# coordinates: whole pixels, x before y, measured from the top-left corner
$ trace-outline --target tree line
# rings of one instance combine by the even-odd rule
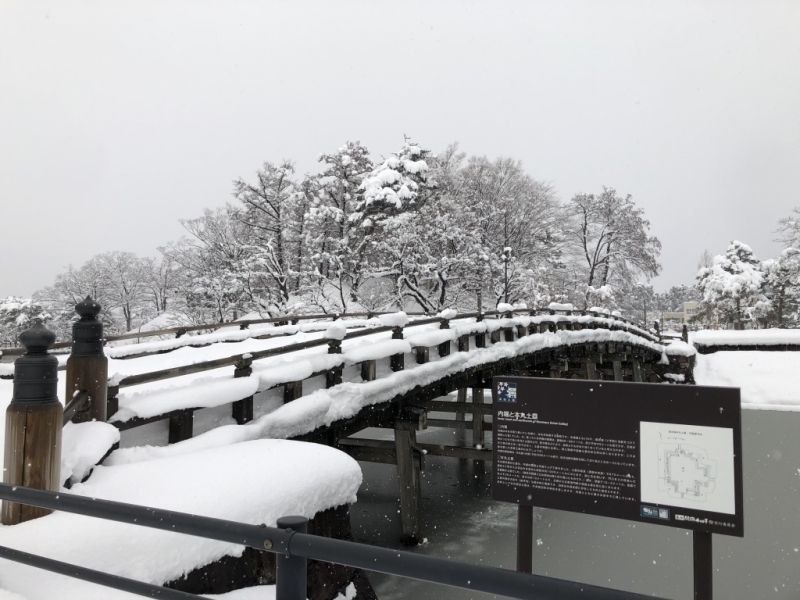
[[[299,176],[291,161],[265,162],[252,177],[234,180],[231,200],[221,207],[205,210],[201,216],[181,221],[186,235],[159,248],[155,258],[119,251],[100,253],[78,267],[69,266],[51,285],[37,292],[25,311],[40,311],[56,329],[65,331],[73,315],[72,306],[89,293],[102,304],[109,332],[132,331],[162,314],[165,327],[175,322],[226,322],[250,314],[273,316],[290,313],[396,309],[438,311],[448,307],[474,309],[480,295],[485,309],[503,302],[542,305],[555,300],[586,308],[598,305],[632,311],[640,310],[634,299],[660,269],[660,242],[650,231],[650,222],[632,197],[607,188],[561,201],[549,185],[532,177],[516,159],[465,155],[455,144],[436,154],[407,138],[396,153],[375,160],[363,143],[350,141],[334,152],[320,155],[318,172]]]

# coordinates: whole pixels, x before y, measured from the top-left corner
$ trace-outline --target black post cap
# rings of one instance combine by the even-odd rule
[[[89,294],[86,298],[75,306],[75,312],[80,316],[82,320],[92,320],[98,315],[101,309],[101,305],[94,300]]]
[[[40,320],[37,320],[32,327],[20,334],[19,339],[26,349],[28,354],[46,354],[48,349],[54,344],[56,337],[55,333],[46,328]]]

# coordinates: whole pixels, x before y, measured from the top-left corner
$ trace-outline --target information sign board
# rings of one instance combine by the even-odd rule
[[[520,377],[495,377],[493,384],[493,496],[499,500],[737,536],[743,536],[741,433],[741,413],[739,389],[730,388]]]

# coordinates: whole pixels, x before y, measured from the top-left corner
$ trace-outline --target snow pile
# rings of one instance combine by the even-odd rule
[[[313,375],[340,365],[346,361],[343,354],[319,354],[317,355],[306,355],[292,359],[286,358],[277,363],[273,362],[266,364],[253,363],[253,375],[258,376],[258,391],[263,391],[282,384],[307,379]]]
[[[773,329],[745,330],[704,330],[690,333],[690,341],[696,346],[719,346],[723,345],[732,346],[740,345],[744,346],[767,345],[800,345],[800,329]]]
[[[391,339],[367,344],[363,344],[352,349],[348,349],[344,354],[346,362],[350,364],[355,364],[369,360],[377,360],[398,354],[403,354],[411,352],[412,344],[407,340],[397,340]]]
[[[574,310],[574,305],[570,303],[560,303],[552,302],[546,307],[550,310],[561,311],[570,311]]]
[[[115,426],[104,422],[93,421],[80,423],[68,423],[64,426],[62,434],[61,467],[61,482],[78,483],[86,477],[99,462],[120,439],[120,432]]]
[[[409,318],[406,313],[401,311],[401,312],[392,313],[378,316],[378,320],[382,326],[393,327],[404,327],[409,322]]]
[[[512,312],[514,309],[513,305],[506,303],[499,303],[497,306],[497,311],[501,313],[505,313]]]
[[[146,389],[137,390],[125,389],[119,394],[119,410],[108,419],[112,422],[125,422],[135,417],[147,418],[181,409],[218,406],[246,398],[256,393],[259,388],[259,378],[255,376],[235,378],[230,375],[225,378],[209,378],[195,379],[191,383],[176,387],[152,390]]]
[[[207,595],[208,598],[220,600],[275,600],[276,589],[274,585],[264,585],[262,586],[255,586],[233,591],[225,594],[213,595]],[[342,594],[338,594],[334,600],[355,600],[357,592],[354,584],[350,583]],[[0,600],[3,600],[2,594]]]
[[[800,411],[800,396],[797,391],[798,369],[800,365],[800,356],[794,352],[754,351],[736,351],[734,352],[720,352],[706,355],[698,354],[694,371],[694,377],[698,385],[733,387],[741,387],[742,406],[747,408]]]
[[[458,312],[455,308],[447,308],[438,313],[437,316],[444,320],[448,321],[453,319],[457,316]]]
[[[694,347],[682,341],[676,340],[668,344],[665,348],[665,353],[669,356],[681,356],[689,357],[697,355]]]
[[[356,461],[340,451],[323,445],[279,440],[258,440],[152,462],[109,467],[97,467],[89,482],[73,486],[72,493],[254,524],[275,525],[278,518],[289,514],[310,517],[329,508],[354,502],[361,482],[361,471]],[[0,543],[21,550],[154,584],[162,584],[224,556],[240,556],[243,546],[66,513],[55,513],[17,526],[0,528]],[[52,600],[56,589],[59,600],[127,600],[130,596],[109,589],[3,560],[0,564],[0,580],[5,588],[30,600]]]
[[[456,335],[454,330],[450,329],[435,329],[415,333],[406,336],[406,340],[410,343],[411,347],[430,347],[437,346],[442,343],[455,339]]]
[[[343,340],[346,335],[347,331],[346,326],[341,323],[337,322],[329,326],[325,331],[324,338],[332,340]]]
[[[14,371],[14,363],[0,363],[0,378],[9,378],[13,377]]]

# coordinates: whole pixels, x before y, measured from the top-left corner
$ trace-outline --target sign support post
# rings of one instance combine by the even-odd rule
[[[532,573],[533,528],[533,505],[518,504],[517,527],[517,560],[516,571],[523,573]]]
[[[708,532],[695,530],[693,533],[693,561],[694,583],[694,600],[712,600],[713,594],[713,574],[712,551],[712,534]]]

